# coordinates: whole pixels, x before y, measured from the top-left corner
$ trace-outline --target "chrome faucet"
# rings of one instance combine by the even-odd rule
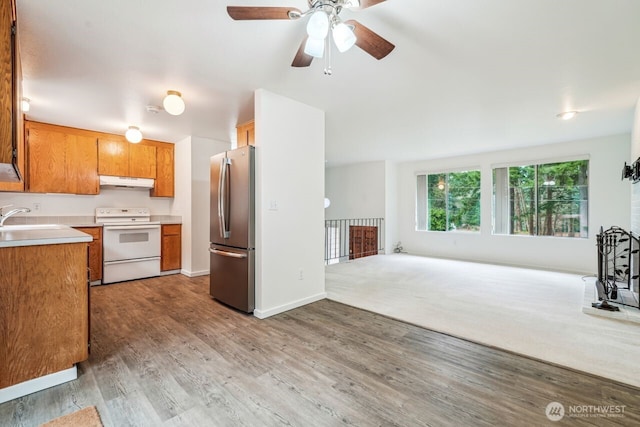
[[[26,213],[30,212],[30,208],[16,208],[4,213],[3,209],[11,206],[13,205],[10,205],[6,206],[0,207],[0,227],[2,227],[3,226],[5,221],[10,217],[18,213]]]

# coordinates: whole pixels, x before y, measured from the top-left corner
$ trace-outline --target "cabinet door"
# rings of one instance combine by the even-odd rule
[[[161,263],[161,271],[176,270],[181,268],[181,225],[177,224],[173,224],[169,225],[162,225]]]
[[[255,125],[254,121],[251,121],[237,126],[237,147],[239,148],[243,146],[250,145],[254,145],[255,139]]]
[[[94,195],[99,193],[98,161],[97,152],[97,142],[96,138],[85,136],[79,136],[73,135],[66,138],[65,162],[68,193]]]
[[[2,35],[0,37],[0,69],[3,76],[9,76],[7,72],[11,71],[13,80],[13,92],[11,92],[10,80],[3,80],[0,86],[1,99],[0,103],[3,116],[0,120],[0,139],[0,153],[0,191],[21,192],[25,190],[25,157],[24,134],[24,115],[21,110],[20,105],[22,97],[22,77],[20,53],[17,31],[12,40],[10,31],[12,22],[17,27],[11,8],[15,8],[15,2],[4,0],[1,5],[0,16],[0,26]],[[11,118],[11,114],[3,115],[12,111],[15,118],[15,126],[13,130],[15,141],[9,139],[5,140],[5,126]],[[16,165],[22,177],[16,176],[9,156],[13,154],[10,150],[13,146],[14,141],[17,154],[17,161]],[[13,43],[13,58],[7,57],[11,52],[11,43]],[[11,102],[13,93],[13,104],[5,104]],[[11,106],[11,110],[6,109]]]
[[[89,259],[90,281],[92,282],[97,281],[102,279],[103,258],[102,253],[102,227],[74,227],[80,231],[89,234],[93,237],[93,241],[89,243]]]
[[[147,178],[156,179],[156,148],[157,147],[139,144],[131,144],[129,147],[129,174],[125,176],[140,178]]]
[[[154,188],[151,192],[151,196],[156,197],[174,197],[174,144],[156,145],[156,158],[157,162],[156,167],[156,179]]]
[[[98,175],[122,176],[129,177],[129,147],[130,143],[123,141],[104,139],[100,138],[98,142]]]
[[[3,0],[0,4],[0,75],[3,77],[0,80],[0,164],[5,164],[10,165],[13,160],[13,127],[12,123],[13,103],[13,89],[12,85],[13,65],[13,38],[12,34],[13,18],[11,1]]]
[[[68,135],[60,132],[50,131],[42,129],[30,129],[28,135],[28,183],[29,191],[33,192],[52,193],[67,193],[65,152]]]

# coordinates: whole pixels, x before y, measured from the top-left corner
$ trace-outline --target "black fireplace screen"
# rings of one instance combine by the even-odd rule
[[[614,226],[606,230],[600,228],[600,232],[597,236],[598,258],[598,269],[597,288],[599,300],[640,308],[639,290],[640,274],[640,237],[619,227]]]

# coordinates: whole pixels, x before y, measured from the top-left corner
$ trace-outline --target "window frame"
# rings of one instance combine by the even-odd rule
[[[439,170],[421,171],[415,173],[415,179],[416,187],[415,191],[416,199],[416,208],[415,212],[416,216],[415,227],[416,231],[424,232],[445,233],[452,233],[477,234],[481,233],[482,221],[482,188],[483,174],[482,167],[478,166],[467,167],[449,168]],[[477,172],[479,177],[478,194],[478,205],[479,223],[476,230],[459,229],[439,230],[434,230],[430,229],[431,225],[429,203],[429,193],[428,189],[429,183],[429,176],[445,175],[445,188],[446,190],[444,199],[446,204],[445,213],[448,217],[450,213],[448,207],[450,202],[449,191],[449,174],[464,173],[466,172]],[[448,227],[448,221],[445,221],[445,227]],[[422,177],[424,182],[420,183],[420,177]]]
[[[577,155],[575,156],[566,156],[529,161],[523,161],[495,164],[491,164],[491,235],[498,236],[548,238],[571,239],[589,239],[590,235],[590,209],[589,196],[591,185],[591,160],[589,155]],[[579,199],[586,201],[586,230],[582,230],[582,225],[576,236],[564,236],[540,234],[541,224],[540,211],[540,193],[541,187],[539,183],[539,167],[549,165],[573,162],[586,161],[586,199]],[[508,204],[510,201],[509,188],[511,187],[509,181],[509,168],[535,167],[535,185],[533,195],[535,202],[535,234],[515,234],[511,232],[510,226],[508,232],[496,232],[497,226],[496,204],[498,203],[496,195],[496,169],[507,169],[506,178],[508,184],[507,191],[507,196]],[[507,213],[506,220],[509,224],[511,212]]]

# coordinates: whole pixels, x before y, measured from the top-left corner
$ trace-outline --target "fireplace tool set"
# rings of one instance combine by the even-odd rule
[[[621,228],[615,226],[605,230],[601,227],[600,232],[597,236],[598,258],[598,266],[597,289],[599,302],[593,303],[592,306],[599,309],[611,311],[620,311],[618,307],[609,302],[640,308],[640,302],[638,296],[638,286],[640,275],[640,238]]]

